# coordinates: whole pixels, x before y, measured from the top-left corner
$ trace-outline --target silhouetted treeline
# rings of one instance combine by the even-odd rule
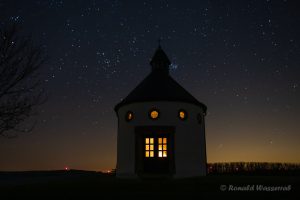
[[[300,163],[278,163],[258,162],[227,162],[223,163],[208,163],[207,168],[208,174],[243,174],[264,175],[300,175]]]

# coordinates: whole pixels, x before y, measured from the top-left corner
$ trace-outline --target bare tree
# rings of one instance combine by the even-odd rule
[[[34,108],[44,102],[44,92],[41,86],[41,80],[38,79],[38,71],[45,62],[45,57],[41,47],[37,47],[33,45],[31,38],[21,36],[16,25],[14,25],[3,28],[0,27],[0,135],[8,137],[13,135],[10,133],[17,131],[28,132],[32,130],[35,125],[31,123],[29,127],[24,121],[35,113]]]

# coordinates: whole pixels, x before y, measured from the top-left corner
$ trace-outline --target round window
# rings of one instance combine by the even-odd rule
[[[184,120],[188,119],[187,118],[187,112],[186,111],[181,109],[180,111],[179,109],[178,115],[179,119]]]
[[[156,109],[152,109],[154,110],[151,110],[149,114],[151,119],[157,119],[159,116],[159,111]]]
[[[131,121],[134,117],[133,112],[129,111],[126,113],[126,121]]]

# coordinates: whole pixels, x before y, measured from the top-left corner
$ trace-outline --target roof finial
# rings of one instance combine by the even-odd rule
[[[158,38],[157,42],[158,40],[158,47],[161,48],[161,38]]]
[[[152,72],[160,72],[160,74],[169,74],[169,66],[171,63],[164,51],[162,49],[160,44],[161,42],[161,38],[160,38],[156,41],[158,41],[158,45],[159,45],[155,52],[154,56],[153,56],[151,61],[150,62],[150,63],[152,67]]]

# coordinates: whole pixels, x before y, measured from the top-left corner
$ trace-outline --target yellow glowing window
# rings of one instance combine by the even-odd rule
[[[187,118],[187,114],[186,111],[182,110],[179,110],[179,111],[178,115],[181,120],[185,120]]]
[[[163,151],[163,157],[167,157],[167,151]]]
[[[167,145],[163,145],[163,150],[167,150]]]
[[[166,144],[167,142],[167,138],[163,138],[163,143]]]
[[[158,157],[167,157],[167,138],[158,138]]]
[[[154,157],[154,138],[145,138],[145,157]]]
[[[150,144],[154,144],[154,138],[150,138]]]
[[[162,151],[159,151],[159,157],[162,157]]]
[[[154,157],[154,151],[150,151],[150,157]]]
[[[128,111],[126,115],[126,119],[127,121],[131,121],[133,118],[134,117],[132,112],[130,111]]]
[[[158,143],[161,144],[162,144],[162,138],[158,138]]]
[[[153,119],[157,119],[159,116],[159,112],[156,110],[152,110],[150,113],[150,117]]]

